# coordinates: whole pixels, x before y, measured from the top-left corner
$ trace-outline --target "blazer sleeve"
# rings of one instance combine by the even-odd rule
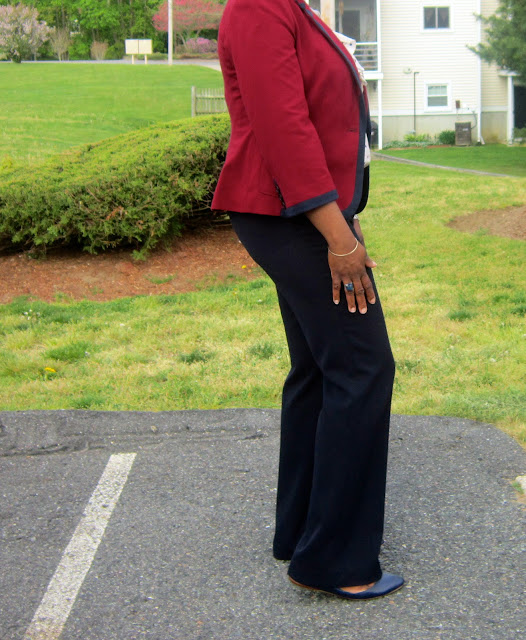
[[[282,216],[291,217],[338,199],[338,193],[328,168],[320,138],[310,118],[302,74],[296,50],[296,18],[290,3],[285,0],[237,0],[232,8],[225,38],[237,79],[240,94],[257,146],[274,181],[283,203]]]

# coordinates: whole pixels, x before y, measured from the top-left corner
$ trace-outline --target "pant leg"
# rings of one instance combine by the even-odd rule
[[[285,298],[278,292],[278,297],[290,354],[291,368],[284,384],[282,398],[280,452],[276,509],[276,525],[272,552],[277,559],[290,560],[305,528],[311,494],[314,459],[315,440],[318,417],[322,407],[323,387],[323,377],[313,358],[300,326]]]
[[[332,301],[331,281],[325,240],[306,218],[299,216],[289,220],[249,214],[237,214],[232,217],[234,227],[245,247],[272,278],[298,324],[322,377],[322,403],[317,418],[312,458],[312,478],[308,509],[302,535],[295,547],[288,573],[300,582],[317,587],[351,586],[378,580],[381,574],[378,557],[383,531],[383,525],[389,418],[394,366],[380,302],[369,306],[367,315],[349,313],[345,304],[335,305]],[[303,445],[303,426],[292,418],[286,429],[298,448]],[[293,477],[297,476],[297,465],[290,455],[281,454],[280,473]],[[294,481],[283,481],[282,486],[294,487]],[[278,526],[285,529],[288,523],[284,520]],[[291,498],[278,496],[281,502]],[[295,449],[292,440],[288,450]],[[296,403],[307,401],[303,396]]]

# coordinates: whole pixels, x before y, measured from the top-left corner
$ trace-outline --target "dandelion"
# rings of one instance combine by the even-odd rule
[[[56,373],[56,370],[50,367],[46,367],[45,366],[44,371],[51,373]]]
[[[247,265],[242,265],[242,269],[246,269],[247,267]]]

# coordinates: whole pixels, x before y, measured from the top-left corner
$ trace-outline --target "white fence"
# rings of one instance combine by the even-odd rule
[[[192,85],[192,113],[191,111],[192,117],[200,115],[220,113],[223,113],[227,111],[223,88],[219,89],[199,89]]]

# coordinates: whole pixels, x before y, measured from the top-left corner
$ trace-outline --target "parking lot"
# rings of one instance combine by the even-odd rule
[[[351,602],[294,588],[286,579],[286,563],[275,561],[271,555],[279,430],[278,410],[226,410],[147,413],[66,411],[0,413],[1,546],[0,551],[0,639],[5,640],[96,640],[173,639],[314,640],[352,638],[363,640],[508,640],[525,637],[526,505],[510,484],[516,476],[526,474],[526,454],[516,442],[490,425],[452,418],[393,416],[385,539],[382,557],[383,568],[405,575],[407,586],[396,594],[375,601]]]

